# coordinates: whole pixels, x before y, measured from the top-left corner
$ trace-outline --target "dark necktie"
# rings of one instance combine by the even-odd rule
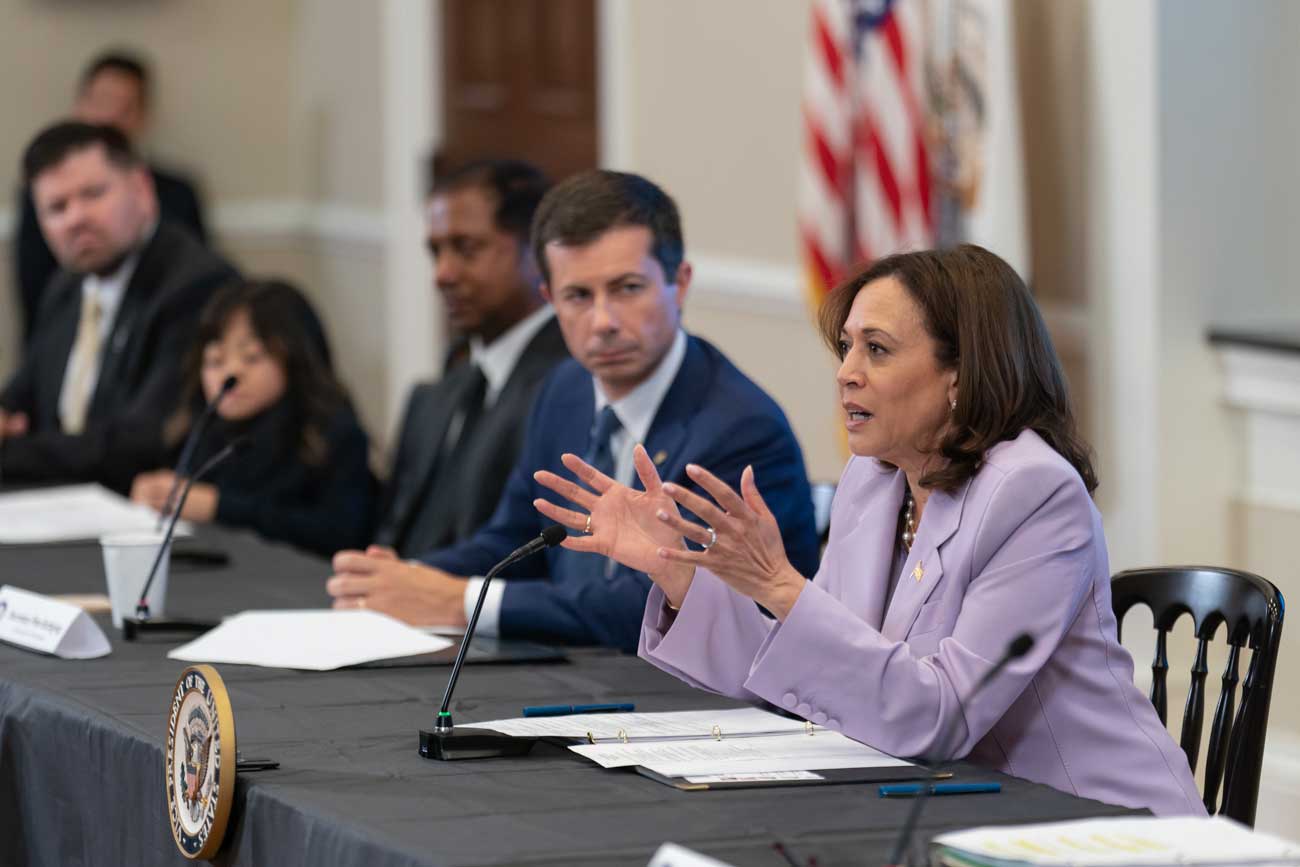
[[[607,405],[596,417],[592,426],[587,450],[583,459],[590,465],[611,478],[615,478],[615,461],[611,441],[612,435],[623,427],[611,406]],[[574,580],[586,583],[607,579],[613,575],[615,563],[602,556],[589,553],[573,552],[563,548],[557,561],[567,574],[560,577],[564,581]]]
[[[615,476],[615,462],[611,444],[612,435],[622,428],[622,424],[611,406],[607,406],[596,416],[591,429],[588,450],[583,460],[601,472],[612,478]]]
[[[410,506],[394,510],[399,523],[393,526],[381,527],[376,536],[377,543],[391,545],[404,555],[413,555],[445,546],[456,541],[458,508],[462,501],[461,493],[472,480],[463,476],[472,471],[466,467],[465,457],[473,440],[474,430],[483,412],[488,382],[477,365],[472,365],[473,371],[466,374],[469,380],[464,387],[434,458],[430,463],[427,472],[414,492]]]
[[[484,408],[488,385],[487,380],[479,367],[475,363],[471,381],[466,385],[440,450],[440,462],[452,461],[456,455],[464,450],[464,445],[471,440],[474,428]],[[457,432],[450,429],[457,416],[461,421]]]

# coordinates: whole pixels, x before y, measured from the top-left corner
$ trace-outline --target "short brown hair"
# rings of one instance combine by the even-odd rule
[[[22,162],[24,183],[30,185],[43,173],[59,165],[72,154],[94,147],[102,147],[109,162],[116,167],[124,169],[142,166],[142,161],[125,135],[113,126],[89,124],[78,121],[60,121],[45,128],[30,142],[24,153]]]
[[[654,183],[639,175],[605,170],[590,170],[575,175],[557,185],[543,198],[534,218],[532,230],[532,249],[544,279],[549,285],[551,278],[544,248],[553,241],[566,246],[582,246],[592,242],[609,230],[622,227],[639,226],[649,229],[652,235],[651,253],[663,269],[666,281],[673,284],[684,257],[684,246],[680,217],[676,204],[668,194]]]
[[[880,259],[832,291],[822,304],[818,318],[822,336],[838,355],[842,329],[858,292],[869,283],[890,276],[898,280],[921,311],[926,330],[936,343],[936,360],[944,369],[957,369],[957,404],[950,429],[937,449],[948,464],[922,478],[922,486],[953,492],[980,469],[985,452],[997,443],[1015,438],[1026,428],[1033,430],[1076,469],[1091,494],[1098,484],[1087,443],[1079,435],[1064,374],[1041,314],[1023,281],[1005,261],[982,247],[967,244],[948,249],[902,253]]]

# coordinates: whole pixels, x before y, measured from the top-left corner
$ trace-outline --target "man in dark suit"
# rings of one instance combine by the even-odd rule
[[[542,382],[556,363],[568,356],[559,327],[538,292],[539,275],[527,242],[530,222],[548,184],[540,170],[523,162],[497,160],[472,163],[437,180],[427,209],[428,247],[434,260],[435,280],[451,325],[463,342],[455,356],[469,357],[451,365],[441,381],[416,385],[408,401],[397,451],[375,539],[377,545],[393,547],[404,558],[465,540],[492,515],[522,444],[524,419]]]
[[[115,126],[133,142],[140,142],[147,129],[150,117],[151,86],[148,68],[140,59],[129,54],[113,52],[96,57],[82,72],[72,113],[75,119],[91,124]],[[23,339],[30,341],[39,307],[41,294],[59,266],[41,231],[30,190],[24,185],[20,197],[19,218],[14,247],[16,285],[23,317]],[[162,220],[186,228],[200,241],[206,243],[206,232],[199,198],[192,183],[184,177],[150,165]]]
[[[533,246],[543,271],[543,293],[554,309],[573,359],[560,364],[542,389],[528,423],[525,446],[491,522],[465,542],[423,555],[419,564],[403,562],[382,551],[337,553],[327,588],[339,608],[370,607],[418,624],[464,624],[477,598],[481,579],[457,577],[480,575],[550,523],[533,509],[537,498],[559,499],[533,480],[541,469],[566,474],[560,455],[573,452],[625,484],[637,484],[632,465],[632,446],[643,442],[663,479],[694,488],[684,469],[690,463],[717,468],[716,474],[737,486],[744,467],[752,465],[771,510],[776,514],[791,563],[811,576],[818,554],[809,487],[799,447],[779,406],[713,347],[681,330],[681,309],[690,281],[675,203],[653,183],[634,175],[601,171],[580,174],[557,186],[543,202],[534,221]],[[552,548],[519,564],[490,589],[478,627],[487,634],[582,644],[599,644],[635,651],[650,579],[599,556]]]
[[[150,175],[120,130],[70,121],[43,130],[28,147],[23,159],[24,181],[32,188],[41,228],[61,267],[44,291],[33,334],[17,372],[0,393],[0,477],[4,482],[99,481],[124,491],[137,469],[132,456],[152,457],[164,415],[177,401],[182,358],[191,349],[200,310],[214,288],[237,277],[235,270],[182,230],[160,221]]]

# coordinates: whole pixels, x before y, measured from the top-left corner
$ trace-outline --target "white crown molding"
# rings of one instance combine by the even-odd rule
[[[691,291],[687,299],[687,310],[694,300],[709,307],[773,315],[810,315],[798,267],[722,255],[706,254],[687,257],[693,267]]]
[[[309,239],[322,242],[377,246],[384,244],[386,239],[385,213],[377,208],[364,208],[333,202],[316,203],[298,199],[246,199],[218,203],[211,209],[211,223],[216,236],[239,241],[273,241],[281,239]],[[9,241],[15,228],[15,216],[12,208],[0,208],[0,241]]]
[[[1224,374],[1224,400],[1231,406],[1251,412],[1284,413],[1300,417],[1300,354],[1267,349],[1233,346],[1219,346],[1218,353]]]
[[[1245,471],[1237,500],[1248,506],[1300,513],[1300,455],[1294,446],[1300,439],[1300,354],[1232,345],[1216,347],[1223,373],[1223,401],[1240,414],[1242,428],[1242,443]]]
[[[211,210],[211,220],[214,232],[220,236],[233,239],[299,237],[309,235],[313,220],[313,206],[309,201],[289,199],[249,199],[217,203]]]
[[[231,242],[262,245],[306,241],[374,248],[383,247],[388,237],[386,215],[380,208],[364,208],[333,202],[314,203],[309,200],[288,198],[280,199],[243,199],[218,203],[211,209],[211,223],[216,236]],[[693,265],[693,281],[688,306],[693,302],[710,308],[779,316],[809,316],[809,312],[799,267],[733,256],[706,254],[688,257]],[[0,240],[7,240],[13,229],[13,210],[0,208]]]

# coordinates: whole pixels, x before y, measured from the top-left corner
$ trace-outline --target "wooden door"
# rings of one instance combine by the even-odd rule
[[[477,158],[508,157],[531,160],[557,179],[579,170],[597,166],[596,0],[443,0],[444,141],[435,159],[435,173]]]

